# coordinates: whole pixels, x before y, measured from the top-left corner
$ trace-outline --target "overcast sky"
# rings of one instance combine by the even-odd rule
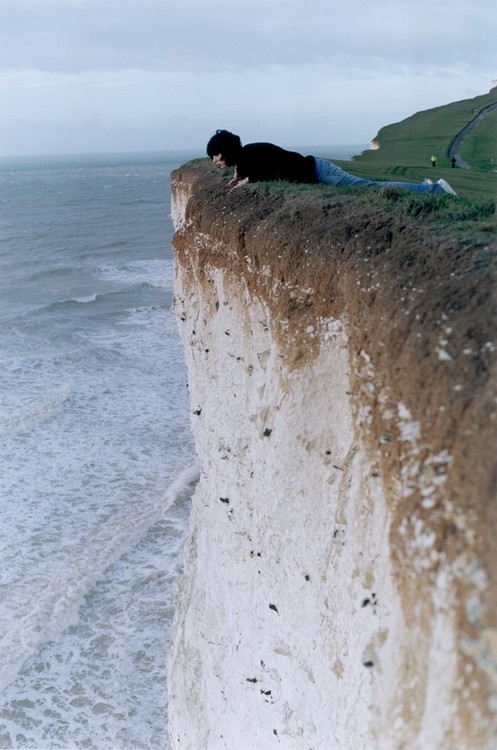
[[[133,150],[202,149],[215,128],[226,128],[240,134],[243,142],[267,140],[288,146],[339,144],[369,144],[381,126],[401,120],[415,112],[488,92],[497,74],[497,2],[489,0],[262,0],[0,0],[0,154],[59,153]]]

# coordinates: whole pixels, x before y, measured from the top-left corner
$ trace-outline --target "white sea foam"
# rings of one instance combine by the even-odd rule
[[[46,394],[32,400],[28,403],[15,409],[5,409],[0,412],[0,439],[4,436],[27,431],[33,428],[38,423],[51,418],[69,397],[71,392],[70,384],[63,384],[54,390]]]
[[[33,580],[24,580],[20,586],[10,585],[2,581],[3,596],[0,612],[0,691],[4,689],[17,675],[24,662],[39,650],[41,645],[56,638],[71,625],[78,621],[78,610],[84,598],[107,569],[177,502],[189,497],[199,476],[198,464],[194,463],[187,466],[172,483],[163,497],[154,497],[128,511],[125,518],[113,517],[91,529],[72,546],[70,555],[63,555],[43,570],[39,564]]]
[[[84,297],[67,300],[65,301],[71,302],[75,302],[79,303],[84,304],[90,303],[96,301],[98,296],[97,294],[93,294]]]
[[[140,261],[119,265],[115,264],[102,266],[98,269],[99,278],[123,282],[146,283],[159,288],[170,288],[172,275],[172,260],[168,259],[152,260]]]
[[[5,254],[0,255],[0,296],[2,303],[0,395],[0,686],[0,747],[92,747],[101,750],[132,747],[153,750],[166,744],[165,650],[173,611],[173,591],[180,569],[190,492],[198,470],[189,464],[193,454],[183,358],[173,315],[168,310],[172,281],[172,260],[164,258],[172,231],[167,222],[168,196],[164,189],[164,166],[150,161],[133,169],[133,181],[123,176],[130,168],[96,158],[80,163],[13,170],[6,196],[11,228]],[[134,202],[134,192],[146,202]]]
[[[19,746],[20,729],[32,747],[97,747],[101,750],[115,750],[119,748],[157,748],[165,746],[167,697],[164,666],[176,584],[181,568],[181,553],[188,517],[188,498],[198,477],[198,467],[192,464],[183,471],[168,489],[161,516],[106,572],[87,594],[79,611],[77,621],[66,630],[64,636],[44,645],[25,663],[22,670],[3,692],[3,706],[0,710],[0,746]]]

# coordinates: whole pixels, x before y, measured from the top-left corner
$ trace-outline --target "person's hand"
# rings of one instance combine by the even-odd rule
[[[227,184],[228,190],[228,194],[232,192],[234,189],[238,189],[243,187],[244,186],[249,182],[248,177],[241,180],[239,180],[235,178],[231,179]]]

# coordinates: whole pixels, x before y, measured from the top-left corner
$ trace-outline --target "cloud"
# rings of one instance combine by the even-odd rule
[[[360,0],[184,0],[0,0],[0,86],[2,93],[0,124],[4,152],[49,152],[57,142],[63,150],[103,150],[128,143],[130,148],[147,148],[179,148],[203,143],[208,132],[222,126],[240,132],[245,140],[273,140],[287,146],[305,143],[367,143],[381,126],[405,118],[414,112],[486,92],[497,75],[494,29],[497,25],[497,8],[493,0],[470,4],[463,0],[381,0],[369,3]]]
[[[144,69],[170,71],[212,71],[258,69],[276,65],[292,67],[307,64],[332,64],[336,70],[351,73],[400,64],[420,68],[431,66],[449,66],[461,62],[482,68],[495,65],[494,30],[497,25],[497,9],[493,0],[483,0],[477,5],[457,0],[380,0],[367,4],[360,0],[306,0],[210,0],[209,4],[200,0],[36,0],[1,0],[0,69],[36,69],[44,71],[78,72],[92,70]]]

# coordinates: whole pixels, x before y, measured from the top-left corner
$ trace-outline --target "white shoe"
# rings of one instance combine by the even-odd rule
[[[433,184],[433,182],[430,178],[426,178],[423,180],[423,184],[431,184],[429,185]]]
[[[450,194],[457,197],[457,194],[448,183],[447,181],[443,179],[439,179],[436,184],[440,185],[440,186],[443,190],[445,193]]]

